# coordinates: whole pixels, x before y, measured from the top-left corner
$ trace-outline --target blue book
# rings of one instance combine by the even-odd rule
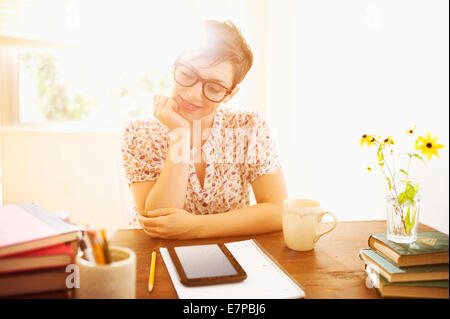
[[[449,264],[426,265],[403,267],[399,267],[373,250],[371,249],[361,249],[359,256],[368,266],[373,268],[378,273],[384,277],[387,281],[392,283],[401,282],[429,281],[440,280],[449,280]]]

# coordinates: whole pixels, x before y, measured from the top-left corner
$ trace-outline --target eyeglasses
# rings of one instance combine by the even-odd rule
[[[186,87],[191,87],[198,82],[202,82],[202,92],[206,99],[216,103],[223,101],[224,98],[233,91],[214,81],[210,80],[206,80],[200,77],[194,70],[187,66],[183,64],[179,63],[174,63],[174,80],[180,85]]]

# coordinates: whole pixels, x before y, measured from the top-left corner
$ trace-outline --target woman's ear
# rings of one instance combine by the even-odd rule
[[[225,104],[226,103],[230,100],[232,99],[232,98],[240,89],[237,85],[227,97],[226,95],[226,98],[221,102]]]

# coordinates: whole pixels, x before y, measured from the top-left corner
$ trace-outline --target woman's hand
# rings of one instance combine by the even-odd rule
[[[199,237],[198,229],[199,227],[199,219],[202,216],[192,214],[183,209],[175,208],[161,208],[146,212],[146,217],[139,214],[138,219],[145,233],[154,238],[175,239],[190,239]]]
[[[190,125],[188,121],[181,116],[178,112],[179,104],[173,99],[163,95],[155,95],[154,100],[153,115],[163,124],[168,127],[170,131],[176,128],[184,128],[189,129]]]

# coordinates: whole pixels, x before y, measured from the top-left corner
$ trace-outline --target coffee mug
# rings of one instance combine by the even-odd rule
[[[333,213],[324,211],[321,207],[319,202],[313,200],[303,199],[286,199],[283,203],[282,226],[285,243],[288,248],[298,251],[308,251],[314,249],[315,245],[321,236],[333,230],[337,225],[337,218]],[[323,216],[329,214],[333,219],[333,223],[332,227],[325,231],[320,232],[320,227]]]

